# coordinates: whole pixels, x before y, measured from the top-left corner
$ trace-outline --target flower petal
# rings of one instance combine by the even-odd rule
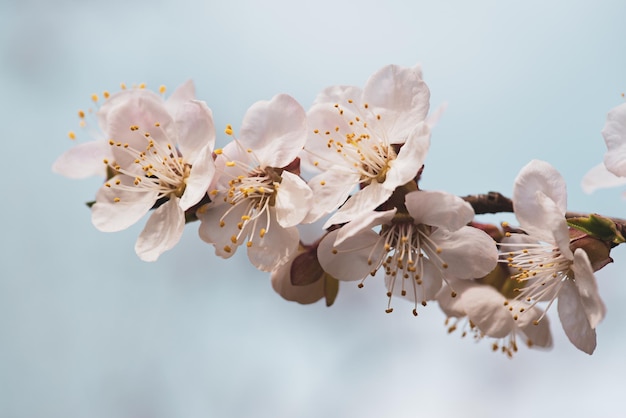
[[[204,102],[195,100],[182,103],[178,108],[178,113],[175,114],[176,127],[178,132],[178,147],[182,155],[186,161],[192,162],[196,159],[199,152],[207,147],[212,152],[215,142],[215,129],[213,121],[212,112]]]
[[[186,185],[185,190],[181,198],[180,203],[181,208],[185,211],[200,201],[205,195],[212,181],[216,169],[212,154],[212,146],[208,143],[196,156],[188,178],[186,180]]]
[[[451,231],[457,230],[469,223],[474,217],[474,211],[471,205],[457,196],[445,192],[437,191],[423,191],[419,190],[407,194],[405,198],[407,210],[417,224],[423,224],[438,227],[442,227]]]
[[[619,177],[607,170],[606,166],[602,163],[592,168],[589,172],[586,173],[581,182],[581,186],[584,192],[589,194],[598,189],[615,187],[626,184],[626,177]]]
[[[350,197],[346,202],[323,226],[325,229],[334,224],[341,224],[352,220],[359,217],[368,212],[372,211],[387,200],[391,195],[393,191],[388,189],[384,184],[374,181]]]
[[[323,269],[329,274],[339,280],[348,281],[362,280],[369,275],[372,269],[371,261],[375,260],[378,261],[383,254],[383,249],[381,245],[378,245],[379,235],[371,230],[366,230],[356,236],[346,240],[339,245],[334,245],[338,231],[334,230],[325,236],[320,243],[318,249],[318,259]]]
[[[429,109],[430,92],[426,84],[422,79],[421,66],[410,68],[393,65],[389,65],[382,68],[372,75],[365,85],[363,93],[363,102],[368,104],[373,114],[381,115],[380,124],[388,136],[390,143],[404,143],[409,135],[419,123],[425,119]]]
[[[386,187],[393,190],[397,187],[405,184],[414,179],[417,175],[422,166],[429,149],[430,143],[430,131],[427,125],[422,124],[412,131],[405,142],[400,149],[396,159],[389,161],[389,169],[386,175],[385,184]]]
[[[337,235],[337,240],[335,241],[335,245],[339,245],[345,240],[359,233],[364,230],[372,229],[374,226],[386,224],[390,223],[397,211],[396,208],[386,211],[372,211],[356,218],[341,227]]]
[[[435,242],[440,249],[438,256],[447,266],[444,271],[444,276],[461,279],[471,279],[483,277],[493,270],[497,263],[498,253],[495,241],[484,232],[475,228],[467,226],[464,226],[456,231],[450,232],[442,228],[438,229],[430,236],[431,240]]]
[[[135,245],[135,250],[138,256],[144,261],[156,261],[162,253],[172,248],[179,242],[183,232],[185,223],[184,212],[179,206],[178,198],[172,198],[154,211],[148,220]]]
[[[513,332],[516,326],[515,321],[510,313],[504,304],[507,299],[495,289],[488,285],[478,285],[467,287],[461,295],[462,300],[469,319],[486,335],[495,338],[503,338]]]
[[[92,176],[106,176],[106,166],[102,160],[111,158],[111,148],[109,144],[102,140],[97,140],[79,144],[71,148],[57,158],[52,167],[52,171],[63,176],[74,179],[80,179]]]
[[[598,288],[592,267],[587,254],[582,248],[577,248],[574,253],[574,261],[572,265],[572,270],[574,271],[575,283],[583,306],[591,327],[595,329],[598,324],[602,321],[606,313],[606,308],[599,294]]]
[[[280,94],[268,101],[260,101],[252,105],[247,111],[243,121],[240,133],[240,142],[245,146],[253,149],[262,168],[269,167],[283,168],[294,160],[303,148],[307,137],[307,128],[304,108],[296,100],[286,94]]]
[[[513,204],[515,213],[521,227],[530,235],[547,242],[556,242],[564,253],[568,252],[565,244],[569,242],[569,236],[567,230],[567,224],[564,217],[567,207],[567,194],[565,181],[558,171],[548,163],[538,160],[533,160],[521,170],[516,179],[513,191]]]
[[[604,157],[604,161],[606,168],[614,174],[621,177],[626,177],[626,102],[614,108],[608,113],[606,123],[602,131],[603,136],[608,150]]]
[[[96,202],[92,207],[92,222],[97,229],[104,232],[114,232],[123,230],[134,224],[148,212],[156,201],[158,193],[151,191],[146,192],[130,190],[121,190],[114,187],[107,187],[103,185],[96,194]],[[113,184],[119,179],[121,187],[133,187],[133,178],[123,175],[118,175],[109,180],[108,183]]]
[[[168,98],[165,102],[165,105],[168,111],[172,115],[176,115],[178,112],[179,106],[188,101],[195,99],[195,86],[192,80],[187,80],[174,91]]]
[[[574,346],[588,354],[592,354],[596,346],[596,333],[588,321],[586,313],[576,286],[571,280],[565,280],[559,293],[558,302],[558,313],[563,328],[568,338]]]
[[[299,233],[296,227],[283,228],[277,223],[274,210],[270,210],[270,219],[271,226],[263,238],[259,239],[255,238],[252,246],[248,247],[248,257],[253,265],[259,270],[269,272],[288,262],[290,257],[297,251],[299,243]]]
[[[291,279],[291,267],[294,256],[300,252],[292,254],[291,260],[271,272],[271,282],[273,289],[285,299],[290,301],[294,301],[303,304],[309,304],[317,301],[324,297],[324,287],[325,281],[323,277],[308,285],[293,285]]]
[[[282,180],[276,194],[276,201],[275,206],[277,222],[284,228],[295,226],[303,220],[309,211],[313,197],[313,193],[306,183],[298,176],[288,171],[283,171],[281,175]]]
[[[206,242],[214,245],[216,255],[223,258],[230,258],[235,252],[237,248],[241,243],[241,239],[234,243],[231,238],[237,235],[240,231],[236,225],[241,222],[241,217],[245,214],[246,206],[242,204],[234,206],[227,203],[223,203],[219,194],[213,202],[197,211],[197,215],[200,221],[199,234],[200,238]]]
[[[308,214],[302,222],[305,223],[311,223],[316,221],[336,209],[345,202],[351,191],[358,185],[359,178],[359,174],[344,174],[339,172],[329,171],[320,174],[312,178],[308,184],[312,191],[314,198],[312,205]]]

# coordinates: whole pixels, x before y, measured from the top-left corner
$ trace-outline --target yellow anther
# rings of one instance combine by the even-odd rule
[[[224,152],[223,151],[220,147],[219,149],[215,149],[214,152],[216,155],[220,155]]]
[[[109,162],[108,159],[104,158],[106,159],[103,159],[103,163],[108,165]]]
[[[219,226],[222,227],[224,227],[225,226],[225,222],[222,220],[220,220]]]
[[[366,109],[369,107],[368,103],[365,103],[364,106],[365,110]]]
[[[103,94],[104,98],[107,99],[110,97],[110,93],[108,91],[104,91]]]
[[[156,127],[160,127],[161,126],[159,122],[155,122],[154,126]]]
[[[243,221],[247,221],[251,219],[251,217],[247,215],[243,215],[242,217],[241,215],[241,220]]]
[[[232,235],[231,238],[231,242],[234,244],[238,243],[237,242],[237,237],[236,235]]]
[[[231,127],[230,126],[229,124],[224,131],[224,133],[230,136],[231,135],[233,135],[233,131]]]
[[[163,94],[166,92],[166,86],[164,85],[160,85],[159,87],[159,91],[162,95]]]
[[[146,84],[144,83],[140,83],[138,86],[139,89],[144,89],[146,88]]]
[[[259,231],[259,235],[262,239],[264,237],[266,233],[266,229],[265,228],[261,228],[261,230]]]
[[[316,128],[313,132],[316,134],[320,133],[319,132],[318,128],[317,130]]]
[[[85,117],[85,112],[83,110],[79,110],[78,113],[79,118],[81,118],[81,119]]]
[[[224,246],[223,250],[228,253],[232,252],[232,250],[230,246],[226,245],[227,246]]]
[[[106,188],[107,187],[110,188],[111,186],[112,185],[108,182],[104,184]]]
[[[348,103],[353,103],[353,101],[354,100],[350,99],[349,98]]]
[[[228,161],[227,163],[226,161],[226,166],[230,167],[234,167],[236,165],[234,161]]]
[[[92,93],[91,98],[93,102],[97,102],[99,99],[97,94],[93,94]]]
[[[75,140],[76,139],[76,135],[73,131],[69,131],[68,133],[68,137],[72,140]]]
[[[381,119],[381,115],[379,114],[376,115],[377,120],[380,120]]]
[[[125,90],[127,87],[125,83],[120,83],[120,88],[123,90]]]
[[[248,241],[246,244],[246,245],[248,248],[252,246],[253,242],[252,244],[252,241]]]
[[[110,146],[111,144],[111,146],[115,145],[115,143],[111,138],[108,142]]]
[[[320,185],[324,186],[326,183],[323,179],[321,182],[320,180]]]
[[[119,197],[115,197],[114,200],[115,204],[116,203],[120,202],[120,198]]]

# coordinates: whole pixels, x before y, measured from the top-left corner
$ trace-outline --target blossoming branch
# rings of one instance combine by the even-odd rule
[[[186,224],[199,220],[199,235],[221,258],[229,258],[243,245],[253,266],[270,273],[272,286],[285,299],[308,305],[323,299],[330,307],[338,297],[339,282],[354,282],[362,288],[371,280],[383,280],[387,289],[386,312],[390,314],[403,298],[411,302],[409,311],[416,316],[427,306],[437,303],[446,315],[447,330],[491,341],[490,348],[512,357],[521,341],[529,347],[551,348],[552,340],[547,312],[555,305],[562,328],[574,346],[590,355],[596,348],[596,328],[607,312],[598,290],[595,272],[611,262],[610,251],[625,240],[626,221],[590,214],[568,214],[565,179],[547,162],[534,160],[526,164],[515,179],[512,200],[495,192],[460,198],[444,191],[424,189],[421,179],[434,128],[444,109],[430,112],[430,93],[419,66],[409,68],[389,64],[372,75],[363,88],[352,86],[331,86],[320,92],[308,112],[295,99],[283,93],[251,105],[237,131],[229,124],[223,132],[230,140],[225,147],[215,149],[216,135],[211,108],[196,97],[193,82],[186,82],[166,98],[165,86],[154,92],[141,85],[93,98],[96,109],[78,112],[83,128],[96,122],[92,140],[75,145],[57,159],[52,170],[72,179],[100,175],[104,181],[90,205],[94,227],[105,232],[122,231],[150,214],[134,248],[141,260],[155,261],[179,242]],[[587,191],[626,183],[626,103],[610,111],[603,133],[608,149],[604,163],[590,170],[581,185]],[[514,212],[520,226],[482,224],[475,221],[475,213]],[[302,242],[299,226],[319,221],[324,223],[315,242]]]

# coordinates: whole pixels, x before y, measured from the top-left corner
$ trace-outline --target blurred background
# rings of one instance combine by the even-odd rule
[[[547,352],[522,348],[513,360],[490,350],[490,343],[445,333],[444,316],[434,304],[411,316],[412,304],[396,299],[394,313],[385,315],[386,300],[382,286],[370,281],[363,290],[352,284],[342,285],[335,307],[326,308],[323,303],[305,306],[286,301],[272,291],[268,275],[251,268],[243,251],[225,262],[197,237],[197,224],[188,224],[182,242],[154,263],[141,263],[132,249],[143,224],[113,235],[96,231],[84,202],[93,199],[101,179],[70,180],[51,173],[51,163],[72,144],[66,132],[76,130],[81,141],[90,139],[78,126],[77,110],[89,108],[91,94],[117,90],[120,82],[174,87],[192,77],[199,97],[211,106],[219,133],[228,122],[237,129],[248,106],[279,93],[290,93],[307,108],[323,87],[339,84],[363,85],[372,73],[386,64],[421,65],[432,94],[431,108],[448,102],[448,108],[434,132],[421,186],[464,195],[496,190],[510,196],[517,171],[533,158],[545,159],[561,171],[568,183],[570,209],[626,217],[626,206],[620,188],[583,195],[579,182],[588,169],[601,161],[605,148],[600,133],[608,110],[622,102],[626,84],[626,3],[622,1],[354,1],[232,1],[162,0],[152,1],[0,0],[0,137],[6,158],[2,164],[0,254],[0,417],[13,418],[39,417],[138,418],[197,417],[459,417],[552,417],[623,416],[626,332],[621,320],[626,318],[625,248],[614,250],[615,263],[596,274],[609,314],[598,328],[598,348],[591,357],[577,350],[566,339],[551,309],[555,347]],[[504,215],[493,221],[515,219]]]

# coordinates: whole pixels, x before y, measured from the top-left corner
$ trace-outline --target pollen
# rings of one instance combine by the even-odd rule
[[[85,112],[83,110],[79,110],[78,113],[79,118],[83,119],[85,116]]]
[[[166,87],[165,85],[161,85],[160,84],[159,89],[160,94],[164,94],[166,91]]]
[[[146,87],[146,83],[140,83],[138,86],[139,89],[145,89]]]
[[[265,228],[261,228],[261,230],[259,231],[259,235],[262,239],[264,237],[266,233],[266,229]]]
[[[223,250],[228,253],[232,252],[232,248],[229,246],[227,245],[223,247]]]
[[[127,87],[125,83],[120,83],[120,87],[122,90],[126,90]]]
[[[108,91],[104,91],[103,93],[103,97],[106,99],[108,99],[110,97],[110,93]]]
[[[231,135],[233,135],[233,130],[231,125],[229,124],[225,127],[224,133],[230,136]]]
[[[71,140],[75,140],[76,139],[76,135],[75,132],[71,131],[68,132],[68,136]]]
[[[99,98],[97,94],[92,94],[91,96],[91,100],[94,102],[98,102]]]
[[[119,197],[115,197],[113,201],[116,203],[120,202],[120,198]]]

